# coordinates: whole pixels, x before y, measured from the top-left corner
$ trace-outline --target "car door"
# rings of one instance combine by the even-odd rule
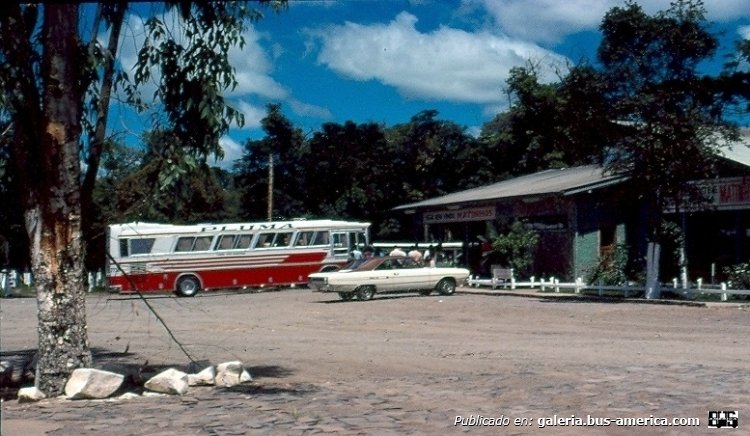
[[[391,285],[394,290],[415,290],[428,289],[432,287],[430,280],[429,268],[424,268],[410,258],[404,258],[400,259],[394,259],[395,266],[393,270],[393,279]]]

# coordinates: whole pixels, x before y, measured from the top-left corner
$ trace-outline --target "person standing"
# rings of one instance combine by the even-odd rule
[[[393,250],[389,253],[389,256],[405,257],[408,255],[402,250],[401,250],[399,246],[394,246]]]
[[[418,243],[408,252],[408,256],[416,262],[420,264],[422,264],[423,256],[422,252],[420,251],[418,247]]]

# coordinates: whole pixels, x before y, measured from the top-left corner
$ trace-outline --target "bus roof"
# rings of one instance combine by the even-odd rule
[[[113,224],[109,226],[111,236],[135,236],[169,234],[190,234],[207,233],[212,234],[222,232],[249,232],[283,230],[303,230],[308,229],[312,230],[322,228],[360,229],[369,227],[371,223],[324,219],[322,220],[301,220],[231,223],[205,223],[190,225],[178,225],[158,223],[140,222]]]

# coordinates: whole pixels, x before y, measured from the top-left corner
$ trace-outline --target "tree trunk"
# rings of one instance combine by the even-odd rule
[[[648,299],[659,299],[661,296],[659,274],[660,252],[661,246],[657,240],[648,241],[646,267],[647,271],[646,280],[646,286],[645,297]]]
[[[77,39],[78,5],[51,3],[45,6],[44,59],[41,72],[44,79],[43,101],[44,111],[43,130],[39,143],[28,145],[39,148],[32,154],[39,157],[34,186],[30,186],[25,218],[31,246],[31,260],[37,294],[38,314],[38,357],[35,385],[48,395],[62,394],[67,379],[74,369],[91,365],[91,355],[88,344],[84,292],[84,254],[81,233],[80,174],[80,122],[82,103],[82,92],[79,78],[80,46]]]

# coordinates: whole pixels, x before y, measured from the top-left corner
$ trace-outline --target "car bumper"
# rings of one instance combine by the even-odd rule
[[[317,292],[353,292],[355,287],[347,285],[334,285],[327,283],[327,280],[321,279],[310,279],[308,282],[308,286],[312,291]]]

